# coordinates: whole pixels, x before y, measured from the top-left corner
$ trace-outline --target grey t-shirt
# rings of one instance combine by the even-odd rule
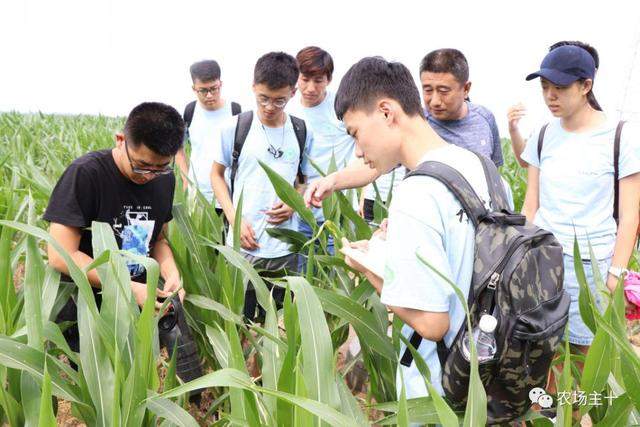
[[[439,120],[429,115],[428,111],[425,112],[428,122],[439,135],[441,137],[448,142],[458,146],[483,155],[490,159],[498,166],[503,165],[503,157],[498,128],[493,114],[486,108],[480,105],[467,102],[468,108],[468,114],[463,118],[458,120],[444,121]]]

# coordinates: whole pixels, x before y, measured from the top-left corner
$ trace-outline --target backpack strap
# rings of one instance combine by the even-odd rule
[[[619,167],[620,147],[621,135],[622,131],[625,121],[621,120],[618,124],[616,130],[614,140],[614,151],[613,155],[614,165],[614,197],[613,216],[617,225],[619,221]]]
[[[195,109],[196,103],[196,101],[192,101],[186,105],[183,114],[183,119],[185,122],[187,130],[190,127],[193,117]]]
[[[415,169],[406,175],[405,179],[414,176],[429,176],[441,182],[450,191],[451,191],[462,206],[465,212],[476,228],[480,220],[486,216],[488,212],[484,205],[464,176],[460,174],[457,170],[443,163],[434,161],[428,161],[421,164]]]
[[[237,102],[232,102],[231,105],[231,111],[233,116],[239,115],[242,111],[240,104],[236,103]]]
[[[185,130],[186,136],[188,139],[189,133],[189,128],[191,124],[193,117],[195,109],[196,103],[196,101],[192,101],[186,105],[183,114],[183,119],[185,123]]]
[[[541,159],[541,155],[543,146],[545,133],[549,123],[544,124],[540,130],[540,132],[538,138],[537,147],[537,151],[539,163],[540,163]]]
[[[492,210],[501,212],[509,210],[508,200],[502,179],[493,161],[478,153],[474,153],[479,159],[482,165],[487,183],[488,190],[491,200],[491,204]]]
[[[302,164],[306,142],[307,132],[305,121],[297,117],[290,115],[290,117],[299,147],[299,154],[298,173],[297,173],[299,182],[304,184],[305,177],[302,171]]]
[[[231,194],[232,198],[235,185],[235,178],[237,174],[240,154],[244,143],[247,137],[251,127],[253,116],[253,111],[247,111],[238,115],[237,123],[234,136],[234,143],[232,155],[232,160],[230,176]]]

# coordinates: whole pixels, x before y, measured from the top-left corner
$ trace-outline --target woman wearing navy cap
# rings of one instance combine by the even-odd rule
[[[569,342],[585,353],[594,339],[593,334],[583,321],[578,308],[579,285],[576,277],[573,254],[574,236],[577,240],[587,280],[593,297],[601,310],[607,304],[596,289],[593,268],[590,261],[589,243],[593,250],[600,273],[610,291],[615,290],[619,278],[623,276],[634,247],[639,219],[638,210],[640,203],[640,128],[630,122],[624,126],[601,111],[593,93],[597,54],[589,45],[574,43],[556,46],[545,56],[539,70],[527,76],[527,81],[540,77],[544,101],[555,119],[537,131],[527,142],[521,157],[528,165],[528,185],[522,212],[535,224],[554,233],[564,249],[564,288],[571,296],[569,319]],[[614,144],[618,132],[620,141],[616,175],[614,164]]]

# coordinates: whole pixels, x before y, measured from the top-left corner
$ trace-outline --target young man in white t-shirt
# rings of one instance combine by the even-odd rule
[[[242,220],[240,234],[241,254],[258,269],[269,271],[288,270],[297,271],[297,254],[290,252],[289,244],[267,234],[266,229],[274,227],[297,230],[297,222],[293,214],[293,209],[281,201],[259,161],[263,162],[291,184],[302,190],[308,168],[306,158],[312,147],[313,136],[310,129],[306,130],[305,155],[301,156],[299,143],[290,116],[283,111],[287,103],[293,97],[299,72],[295,59],[284,52],[271,52],[261,57],[255,65],[253,89],[256,99],[257,108],[255,112],[246,112],[228,121],[220,130],[220,145],[211,170],[211,182],[216,198],[220,203],[230,227],[227,242],[232,242],[233,230],[238,202],[243,192]],[[237,123],[248,115],[252,115],[250,127],[237,161],[237,171],[232,183],[233,195],[225,178],[225,171],[233,166],[233,155]],[[256,308],[255,292],[249,288],[245,296],[245,317],[252,319]],[[282,297],[279,287],[274,292],[275,300]]]
[[[333,60],[329,53],[317,46],[309,46],[299,51],[296,58],[300,71],[297,83],[298,90],[295,98],[289,105],[289,112],[305,120],[307,127],[313,131],[314,139],[313,148],[309,153],[310,158],[321,170],[325,175],[328,171],[333,157],[339,170],[344,167],[352,160],[354,149],[354,142],[352,137],[348,135],[342,121],[337,118],[334,108],[335,94],[326,88],[331,83],[334,67]],[[309,224],[299,218],[299,230],[309,238],[312,238],[312,230]],[[319,226],[323,224],[325,219],[322,208],[317,208],[312,210]],[[314,168],[310,166],[308,180],[313,181],[323,176]],[[329,244],[329,250],[333,252],[333,240]]]
[[[213,198],[213,191],[210,181],[210,172],[214,157],[214,153],[219,150],[218,130],[228,118],[240,112],[240,105],[233,102],[227,102],[222,96],[221,68],[215,60],[205,60],[191,64],[190,73],[193,82],[192,89],[198,99],[186,106],[183,116],[187,125],[188,139],[191,145],[190,159],[187,158],[183,147],[176,155],[176,163],[179,167],[185,189],[188,184],[187,175],[195,183],[200,191],[210,203]],[[216,210],[222,214],[219,204],[216,200]],[[192,166],[190,171],[189,160]]]
[[[463,308],[451,286],[418,259],[417,254],[425,258],[440,272],[458,286],[464,295],[468,295],[474,259],[475,233],[473,225],[462,211],[461,204],[443,184],[431,177],[418,176],[405,179],[399,185],[389,207],[388,229],[382,235],[386,240],[386,262],[382,278],[346,256],[347,263],[363,273],[381,296],[381,301],[406,324],[401,331],[408,340],[415,329],[423,338],[418,350],[430,369],[432,385],[442,394],[441,371],[435,343],[442,339],[450,346],[465,317]],[[476,154],[446,142],[427,123],[420,102],[420,94],[407,68],[399,63],[391,63],[379,57],[369,57],[357,62],[345,75],[336,94],[336,114],[345,121],[348,131],[356,140],[356,155],[379,173],[385,173],[400,164],[411,170],[426,161],[439,161],[457,169],[468,181],[482,200],[490,200],[482,166]],[[427,392],[424,381],[413,362],[409,368],[399,365],[398,381],[404,380],[407,398],[425,396]],[[304,198],[315,206],[331,192],[325,190],[320,194],[318,188],[340,190],[327,177],[327,185],[310,188]],[[358,248],[366,248],[367,241],[350,243],[346,241],[342,243]]]

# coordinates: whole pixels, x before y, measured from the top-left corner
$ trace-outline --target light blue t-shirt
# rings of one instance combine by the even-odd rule
[[[462,206],[455,197],[442,183],[430,177],[409,177],[400,183],[390,205],[387,238],[385,275],[381,296],[382,304],[432,312],[449,312],[450,327],[444,338],[446,344],[450,346],[465,317],[464,310],[452,287],[417,258],[417,252],[440,272],[458,286],[464,296],[468,296],[472,275],[475,245],[475,233],[473,225],[466,215],[461,213]],[[488,208],[490,198],[483,169],[477,156],[469,151],[450,144],[444,147],[428,152],[420,162],[431,160],[442,162],[461,172]],[[417,350],[429,367],[432,385],[442,394],[441,369],[436,349],[436,342],[424,339]],[[407,399],[428,395],[424,381],[413,362],[409,368],[399,365],[404,377]],[[406,324],[402,329],[402,334],[409,339],[414,330]],[[402,345],[400,355],[406,347]]]
[[[227,101],[224,106],[214,111],[208,111],[203,108],[198,101],[196,104],[191,124],[189,128],[189,139],[191,146],[191,150],[190,161],[192,166],[190,172],[190,176],[195,182],[198,188],[209,202],[214,196],[210,179],[211,168],[216,154],[219,150],[219,145],[220,141],[218,132],[221,126],[232,116],[231,103]],[[218,202],[215,206],[219,207]]]
[[[312,161],[326,174],[329,169],[332,157],[334,157],[338,170],[343,168],[353,159],[355,147],[354,139],[347,133],[344,123],[337,118],[334,107],[335,94],[327,90],[325,98],[321,103],[313,107],[306,107],[302,106],[299,95],[288,104],[290,113],[295,116],[304,119],[308,129],[312,130],[314,137],[313,149],[308,153]],[[310,164],[308,183],[321,177],[320,173]],[[322,208],[315,208],[313,213],[317,221],[324,221]]]
[[[268,177],[258,161],[264,162],[293,186],[297,175],[299,160],[299,147],[290,118],[287,114],[284,127],[273,128],[263,125],[255,112],[252,123],[239,158],[232,204],[237,207],[240,196],[244,189],[242,217],[251,224],[260,248],[253,251],[240,250],[253,256],[265,258],[276,258],[290,254],[289,244],[269,236],[265,229],[276,227],[297,230],[297,221],[295,215],[288,220],[276,226],[268,223],[265,211],[269,210],[280,201]],[[233,119],[221,128],[220,149],[214,160],[230,169],[232,162],[232,156],[237,118]],[[313,148],[313,134],[308,128],[305,146],[306,153]],[[303,157],[302,170],[305,175],[309,170],[308,162]],[[282,155],[277,159],[270,151],[278,153],[281,149]],[[230,227],[229,236],[234,235]],[[232,238],[226,240],[231,244]]]
[[[481,154],[490,159],[498,166],[503,165],[503,157],[501,143],[498,128],[493,114],[486,108],[480,105],[467,102],[468,109],[468,113],[464,118],[457,120],[441,121],[429,115],[428,110],[425,112],[428,122],[437,133],[446,141],[450,143],[477,153]]]
[[[608,119],[597,129],[582,133],[567,132],[562,128],[560,119],[550,121],[545,133],[541,161],[539,161],[537,151],[539,130],[535,132],[527,142],[522,158],[530,165],[540,169],[539,190],[539,207],[533,222],[540,227],[552,232],[562,245],[566,254],[573,255],[574,236],[576,234],[582,258],[590,259],[588,245],[590,241],[597,259],[605,259],[612,256],[615,243],[617,228],[613,215],[614,186],[613,145],[617,121]],[[620,144],[619,179],[640,172],[640,137],[639,128],[636,123],[628,123],[624,125]]]

